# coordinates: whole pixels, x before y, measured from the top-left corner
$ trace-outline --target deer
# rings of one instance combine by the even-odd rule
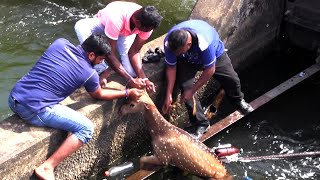
[[[145,92],[138,101],[129,100],[119,108],[119,115],[122,116],[133,113],[141,113],[146,123],[146,125],[151,137],[151,142],[153,151],[153,155],[149,156],[142,156],[140,159],[140,168],[143,169],[146,164],[150,165],[161,166],[173,165],[180,169],[188,172],[200,177],[205,177],[211,179],[232,179],[224,166],[213,153],[210,152],[210,148],[200,141],[189,134],[189,133],[167,121],[161,114],[152,100],[146,92]]]

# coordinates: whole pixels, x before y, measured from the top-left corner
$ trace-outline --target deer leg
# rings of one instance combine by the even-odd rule
[[[140,168],[143,169],[146,163],[147,164],[157,166],[164,165],[156,156],[152,155],[150,156],[144,156],[140,158]]]
[[[220,105],[224,96],[225,96],[225,92],[224,89],[221,89],[215,99],[212,104],[217,108],[219,108]]]
[[[221,89],[215,99],[212,103],[212,104],[209,105],[205,111],[206,118],[209,120],[212,120],[216,115],[218,109],[220,105],[225,94],[225,93],[224,89]]]

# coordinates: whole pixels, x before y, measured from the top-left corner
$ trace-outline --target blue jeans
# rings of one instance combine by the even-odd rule
[[[83,115],[68,107],[63,105],[57,104],[51,107],[47,107],[43,109],[38,113],[33,112],[27,107],[21,104],[17,101],[10,95],[8,99],[8,103],[11,110],[28,123],[35,126],[45,127],[49,127],[64,130],[70,132],[76,136],[80,140],[85,144],[91,139],[94,131],[94,126],[93,122]]]

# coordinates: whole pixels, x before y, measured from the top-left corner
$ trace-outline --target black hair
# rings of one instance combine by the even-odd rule
[[[82,47],[87,53],[94,52],[95,55],[98,56],[102,56],[109,55],[111,51],[111,47],[109,43],[108,42],[106,35],[102,34],[93,34],[87,38],[81,45]]]
[[[186,31],[181,29],[177,29],[179,30],[175,30],[170,33],[168,37],[168,46],[170,50],[174,52],[179,48],[185,45],[187,41],[188,35]]]
[[[140,22],[142,27],[151,27],[156,28],[160,26],[161,21],[163,17],[159,14],[158,10],[153,6],[144,6],[144,7],[138,10],[137,14],[137,18]]]

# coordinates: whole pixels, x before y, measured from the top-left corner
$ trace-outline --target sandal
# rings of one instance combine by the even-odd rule
[[[143,63],[149,63],[160,62],[161,58],[164,57],[164,53],[158,46],[155,50],[154,52],[152,49],[150,49],[148,50],[143,57],[142,60]]]

